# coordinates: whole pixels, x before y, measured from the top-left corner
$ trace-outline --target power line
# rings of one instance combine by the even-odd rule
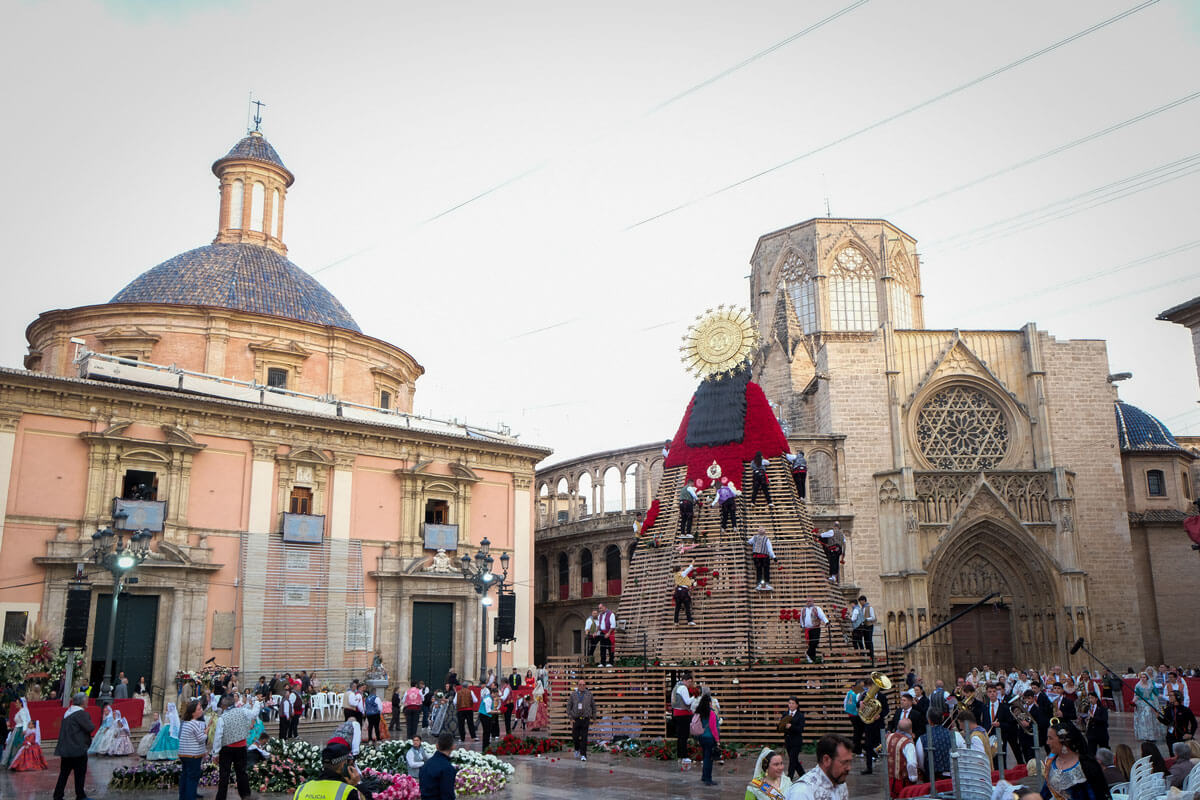
[[[967,309],[963,313],[968,314],[981,310],[1001,308],[1025,300],[1050,294],[1066,288],[1115,274],[1131,268],[1149,263],[1200,247],[1200,239],[1197,239],[1108,269],[1102,270],[1045,287],[999,302],[993,302]]]
[[[1099,30],[1107,27],[1159,2],[1161,0],[1146,0],[1140,4],[1005,65],[893,114],[811,150],[720,188],[627,226],[624,230],[630,230],[662,218],[695,204],[719,195],[799,162],[807,158],[893,122],[1025,64]]]
[[[907,205],[888,212],[883,217],[890,218],[897,214],[946,197],[953,194],[1059,154],[1168,111],[1200,97],[1200,92],[1196,92],[1161,106],[1049,150],[1038,155],[1033,156],[949,189],[923,198]]]
[[[1047,204],[1024,212],[953,235],[926,245],[931,250],[951,248],[961,249],[1025,230],[1099,206],[1189,175],[1200,170],[1200,152]]]

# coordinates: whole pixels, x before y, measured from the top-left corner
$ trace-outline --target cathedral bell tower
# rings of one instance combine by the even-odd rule
[[[276,151],[258,129],[251,131],[224,156],[213,164],[212,169],[220,182],[220,204],[218,232],[213,244],[247,243],[264,246],[285,256],[288,250],[282,239],[286,190],[294,183],[294,176],[284,165]]]

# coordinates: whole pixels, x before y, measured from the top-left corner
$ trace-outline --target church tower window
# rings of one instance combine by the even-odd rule
[[[814,333],[818,327],[817,305],[816,303],[817,287],[816,281],[808,271],[802,259],[797,253],[793,252],[788,257],[783,267],[782,274],[787,291],[803,333]]]
[[[252,187],[250,226],[251,231],[262,231],[264,226],[265,186],[260,182],[255,182]]]
[[[888,285],[889,318],[894,329],[909,329],[913,328],[912,298],[907,287],[898,280],[890,280]]]
[[[271,221],[270,234],[276,238],[280,238],[281,233],[280,228],[280,194],[277,189],[272,192]]]
[[[1148,470],[1146,474],[1148,495],[1154,497],[1161,497],[1166,496],[1166,487],[1163,470]]]
[[[240,180],[235,180],[232,184],[230,201],[230,215],[228,223],[228,227],[232,229],[240,229],[242,226],[243,206],[244,200],[244,183]]]
[[[874,271],[864,254],[856,247],[851,245],[842,249],[835,258],[829,281],[830,321],[833,330],[844,331],[856,331],[875,330],[879,323],[877,291]]]
[[[998,466],[1009,450],[1010,434],[1006,415],[993,399],[981,390],[968,386],[955,385],[938,391],[921,407],[916,420],[916,439],[923,455],[935,469],[972,471],[992,469]]]

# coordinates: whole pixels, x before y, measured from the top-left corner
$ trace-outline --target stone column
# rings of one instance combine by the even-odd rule
[[[516,603],[515,638],[512,648],[511,663],[531,664],[533,655],[533,627],[534,605],[533,577],[534,569],[534,531],[533,516],[532,475],[514,475],[514,532],[512,562],[513,582]]]
[[[330,538],[348,540],[350,536],[352,502],[354,454],[337,454],[333,475],[330,509]]]
[[[20,418],[20,411],[16,409],[2,409],[0,413],[0,552],[3,546],[5,514],[7,505],[15,446],[15,434]]]

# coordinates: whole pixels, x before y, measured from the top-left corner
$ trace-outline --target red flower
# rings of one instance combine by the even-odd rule
[[[706,590],[705,593],[706,597],[711,597],[711,590]]]

